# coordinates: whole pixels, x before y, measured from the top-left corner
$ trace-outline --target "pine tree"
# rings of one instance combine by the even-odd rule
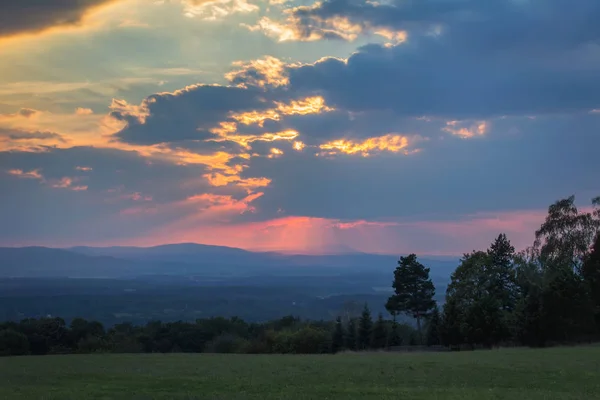
[[[374,325],[373,330],[371,341],[371,347],[377,349],[381,349],[386,347],[387,339],[387,332],[385,320],[383,319],[383,315],[379,312],[378,318]]]
[[[441,344],[441,318],[439,310],[437,306],[436,306],[433,311],[429,318],[427,330],[427,337],[426,342],[427,346],[436,346]]]
[[[367,350],[370,346],[370,341],[372,330],[373,323],[371,313],[369,308],[367,304],[365,303],[359,322],[358,332],[359,348],[361,350]]]
[[[358,341],[357,338],[357,332],[355,319],[351,319],[348,323],[345,339],[345,348],[349,350],[356,350]]]
[[[387,343],[388,347],[401,346],[402,344],[402,338],[399,333],[399,328],[394,316],[394,317],[390,331],[388,337]]]
[[[344,349],[344,331],[341,317],[338,316],[336,320],[334,331],[332,337],[332,342],[331,349],[332,353],[336,353]]]
[[[487,271],[489,278],[489,289],[490,295],[497,299],[500,303],[502,310],[512,312],[516,305],[517,291],[516,278],[516,271],[514,265],[515,249],[507,238],[505,234],[500,234],[491,245],[487,252],[489,261]]]
[[[430,269],[418,262],[416,254],[410,254],[409,256],[400,258],[399,264],[394,273],[393,287],[395,292],[388,300],[386,307],[391,313],[404,313],[416,319],[419,338],[422,343],[422,337],[421,322],[423,318],[427,317],[436,304],[433,298],[435,295],[435,288],[429,276]]]

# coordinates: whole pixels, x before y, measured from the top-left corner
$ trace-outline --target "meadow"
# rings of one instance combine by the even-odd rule
[[[266,399],[478,399],[600,399],[600,346],[541,349],[508,349],[468,352],[422,353],[355,353],[331,355],[241,355],[181,354],[77,355],[9,357],[0,359],[0,399]]]

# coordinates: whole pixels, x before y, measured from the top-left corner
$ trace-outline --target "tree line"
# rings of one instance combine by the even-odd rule
[[[19,322],[7,322],[0,324],[0,356],[84,353],[168,353],[172,352],[215,353],[245,353],[250,354],[273,353],[311,354],[335,353],[346,349],[353,350],[382,349],[403,343],[416,343],[416,330],[407,324],[399,324],[384,319],[382,314],[374,322],[366,304],[360,317],[342,321],[341,317],[334,321],[304,321],[296,317],[290,316],[264,323],[248,323],[238,318],[215,318],[199,319],[194,322],[178,322],[166,323],[155,321],[139,326],[128,323],[117,324],[107,330],[100,322],[76,318],[69,324],[60,318],[25,319]]]
[[[500,234],[487,250],[464,254],[448,285],[442,312],[433,300],[435,289],[429,278],[429,269],[422,265],[414,254],[401,258],[394,274],[394,294],[389,298],[386,308],[394,315],[404,313],[415,318],[420,339],[430,345],[441,344],[455,349],[463,346],[488,348],[500,345],[542,346],[592,341],[600,339],[600,197],[593,199],[591,211],[579,211],[574,203],[575,197],[571,197],[556,202],[549,207],[545,220],[535,234],[534,243],[526,249],[517,253],[505,234]],[[421,333],[422,320],[428,322],[425,337]]]
[[[0,355],[51,354],[103,352],[127,353],[156,352],[277,353],[336,353],[342,351],[382,350],[404,345],[444,346],[454,349],[505,345],[542,346],[600,340],[600,197],[593,200],[591,211],[578,211],[573,196],[556,202],[549,207],[545,220],[536,232],[533,245],[518,253],[505,234],[500,234],[487,249],[464,254],[452,275],[441,310],[434,300],[435,288],[429,276],[430,269],[421,264],[415,254],[401,257],[394,272],[392,287],[394,291],[385,305],[393,319],[387,319],[380,313],[374,321],[366,304],[360,317],[340,316],[334,321],[304,321],[292,316],[264,323],[248,323],[238,318],[214,318],[166,323],[154,321],[138,327],[126,322],[107,329],[99,322],[76,318],[68,326],[62,318],[25,319],[19,322],[0,323]],[[415,318],[416,329],[406,324],[397,323],[396,318],[400,313]]]

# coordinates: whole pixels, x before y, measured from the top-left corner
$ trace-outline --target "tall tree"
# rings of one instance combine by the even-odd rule
[[[420,341],[422,344],[422,336],[421,323],[422,319],[428,316],[436,304],[434,300],[435,292],[435,288],[429,276],[430,269],[426,267],[418,261],[416,254],[410,254],[409,256],[400,258],[398,265],[394,272],[394,280],[392,285],[394,289],[395,294],[391,296],[386,304],[386,309],[392,313],[404,313],[416,319],[418,332]]]
[[[345,348],[349,350],[356,350],[357,348],[358,341],[357,336],[357,329],[355,319],[350,319],[347,326],[345,340]]]
[[[437,306],[436,306],[430,316],[428,321],[427,330],[427,335],[426,342],[427,346],[433,346],[441,344],[441,328],[442,330],[441,322],[441,318],[439,310]]]
[[[594,308],[594,312],[597,330],[600,332],[600,233],[598,233],[593,248],[591,252],[583,264],[582,273],[583,278],[588,286]]]
[[[489,346],[505,338],[509,332],[507,316],[502,310],[500,299],[506,296],[498,296],[494,269],[490,267],[490,257],[487,252],[475,251],[470,254],[465,254],[460,264],[451,276],[451,282],[447,288],[446,301],[461,310],[458,315],[460,319],[459,324],[461,328],[461,337],[465,338],[469,344],[483,344]]]
[[[365,303],[359,322],[358,332],[359,348],[364,351],[370,347],[370,341],[372,330],[373,323],[371,313],[369,308],[367,304]]]
[[[343,326],[342,319],[339,315],[336,319],[334,330],[332,337],[332,353],[336,353],[342,350],[344,346],[344,331]]]
[[[374,325],[373,330],[371,341],[371,347],[377,349],[381,349],[386,347],[387,339],[387,334],[386,323],[381,313],[379,313],[378,317]]]
[[[399,330],[399,326],[395,319],[392,322],[391,328],[388,337],[387,343],[388,347],[401,346],[403,341],[402,337],[400,334]]]
[[[444,305],[441,330],[441,334],[442,344],[446,346],[453,347],[463,343],[463,339],[461,325],[463,319],[459,308],[456,299],[448,296]]]
[[[555,270],[561,268],[567,268],[579,271],[598,231],[599,221],[597,217],[600,213],[594,212],[580,213],[574,203],[575,197],[571,196],[566,199],[562,199],[549,206],[547,218],[535,234],[534,248],[539,252],[540,261],[545,269]],[[599,199],[593,199],[594,206],[599,205]]]
[[[510,312],[514,310],[516,303],[517,295],[516,272],[514,264],[515,250],[505,234],[501,233],[495,240],[487,251],[489,264],[486,272],[489,274],[489,289],[490,293],[500,304],[502,310],[506,312]]]

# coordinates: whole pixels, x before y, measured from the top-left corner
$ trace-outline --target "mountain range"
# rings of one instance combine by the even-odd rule
[[[56,248],[38,247],[0,248],[0,277],[59,277],[82,278],[123,278],[152,275],[196,276],[255,276],[294,275],[305,276],[332,275],[356,273],[389,274],[397,264],[399,256],[358,253],[350,254],[314,255],[290,255],[272,252],[253,252],[235,248],[188,243],[163,245],[151,247],[88,247]],[[454,257],[426,257],[420,261],[430,268],[433,277],[448,277],[459,261]]]

